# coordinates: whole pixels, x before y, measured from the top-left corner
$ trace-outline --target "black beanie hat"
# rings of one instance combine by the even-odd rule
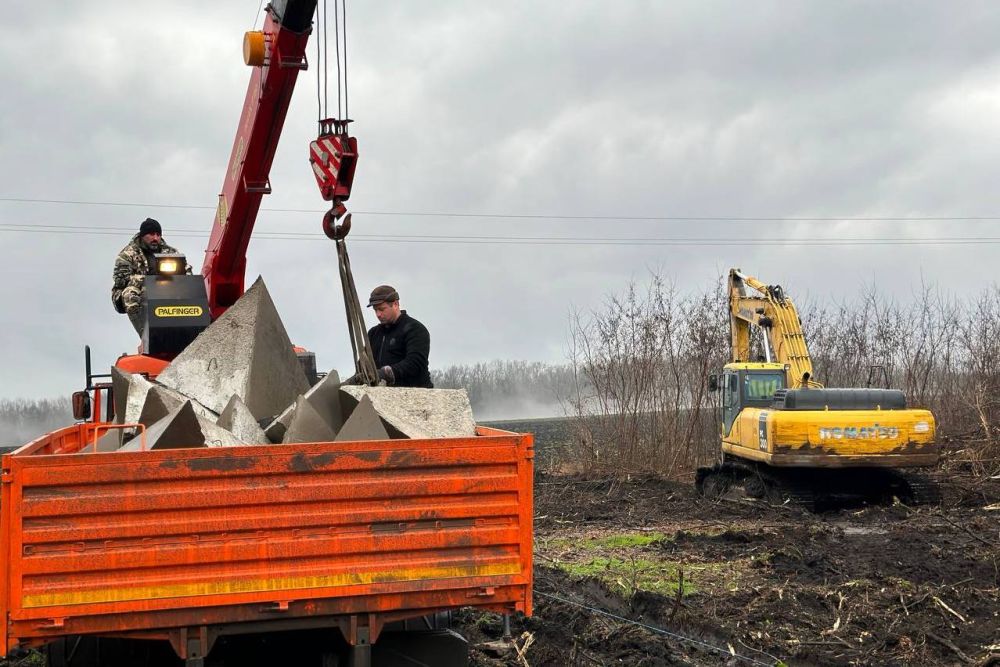
[[[140,224],[139,233],[140,237],[147,234],[154,233],[162,235],[162,229],[160,223],[156,220],[151,218],[147,218]]]

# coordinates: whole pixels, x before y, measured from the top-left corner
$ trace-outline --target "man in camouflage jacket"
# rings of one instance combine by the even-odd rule
[[[127,314],[136,332],[142,335],[144,316],[142,309],[143,283],[145,276],[153,273],[155,266],[153,260],[154,253],[179,253],[176,249],[166,244],[162,238],[162,229],[159,221],[148,218],[141,223],[139,231],[119,253],[114,266],[111,296],[113,304],[117,312]]]

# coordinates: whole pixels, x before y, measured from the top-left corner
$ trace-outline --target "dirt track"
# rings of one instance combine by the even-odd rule
[[[977,482],[960,472],[936,474],[944,495],[941,506],[844,508],[822,514],[740,498],[712,502],[696,496],[689,485],[646,478],[622,483],[540,475],[536,484],[536,589],[534,618],[514,620],[512,631],[518,646],[532,638],[522,662],[499,642],[502,627],[495,616],[465,615],[462,628],[475,646],[474,665],[717,665],[721,664],[858,665],[909,665],[1000,664],[1000,508],[1000,481]],[[649,629],[590,610],[586,606],[648,625]],[[658,629],[699,640],[708,646],[679,640]]]

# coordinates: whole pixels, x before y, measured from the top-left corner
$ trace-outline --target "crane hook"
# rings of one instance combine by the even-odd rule
[[[351,214],[347,214],[342,223],[338,225],[337,220],[346,213],[346,208],[340,201],[336,201],[333,207],[324,216],[322,226],[324,232],[329,239],[337,241],[342,240],[349,234],[351,226]]]

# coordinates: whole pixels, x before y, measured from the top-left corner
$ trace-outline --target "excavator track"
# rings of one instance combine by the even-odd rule
[[[827,469],[778,468],[729,457],[712,467],[699,468],[696,474],[696,488],[701,495],[711,499],[718,499],[740,488],[745,497],[762,500],[771,504],[793,505],[812,511],[867,505],[888,505],[898,501],[908,505],[926,505],[940,502],[939,487],[927,476],[881,468]]]
[[[906,488],[904,497],[899,497],[902,503],[912,505],[939,505],[942,501],[941,489],[936,481],[927,475],[915,473],[906,473],[898,471],[894,471]]]

